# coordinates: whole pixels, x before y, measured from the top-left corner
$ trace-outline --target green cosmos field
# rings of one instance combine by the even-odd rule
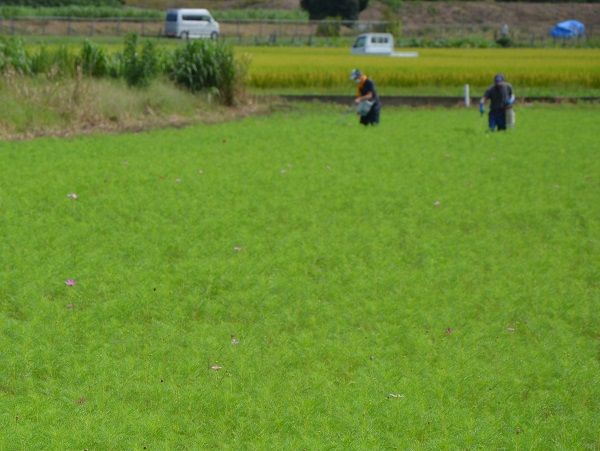
[[[364,129],[340,107],[308,105],[285,112],[211,125],[124,135],[0,142],[0,267],[0,450],[135,450],[266,449],[281,450],[600,449],[600,314],[598,290],[600,245],[598,106],[517,105],[517,129],[489,134],[476,109],[383,109],[380,127]]]

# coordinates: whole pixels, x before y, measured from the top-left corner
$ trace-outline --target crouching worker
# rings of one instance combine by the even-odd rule
[[[490,99],[490,111],[488,117],[489,130],[493,131],[497,128],[499,130],[506,130],[507,126],[513,128],[515,119],[513,105],[515,99],[512,87],[505,79],[502,74],[497,74],[494,79],[494,84],[487,89],[484,95],[480,100],[480,112],[482,116],[485,111],[485,104],[486,100]]]
[[[357,84],[357,96],[354,100],[354,102],[357,106],[357,111],[360,116],[360,124],[365,125],[379,125],[381,105],[376,91],[374,82],[360,71],[357,69],[353,69],[349,78]]]

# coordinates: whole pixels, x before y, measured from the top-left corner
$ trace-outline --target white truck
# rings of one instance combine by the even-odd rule
[[[419,52],[394,52],[394,39],[391,33],[366,33],[364,34],[360,34],[353,43],[350,53],[358,55],[373,55],[399,57],[417,57]]]
[[[219,23],[214,19],[208,10],[204,9],[169,9],[166,14],[165,29],[165,36],[184,39],[203,38],[209,38],[214,40],[218,38],[220,31]]]

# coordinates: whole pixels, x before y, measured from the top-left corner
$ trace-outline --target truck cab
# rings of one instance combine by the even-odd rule
[[[394,37],[389,33],[366,33],[358,36],[352,45],[351,54],[383,55],[392,55],[394,48]]]
[[[353,43],[350,53],[357,55],[370,55],[379,56],[402,57],[418,57],[418,52],[394,52],[394,39],[391,33],[366,33],[364,34],[360,34]]]

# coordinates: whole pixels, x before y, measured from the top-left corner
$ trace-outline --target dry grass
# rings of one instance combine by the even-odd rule
[[[243,97],[236,108],[228,108],[218,105],[205,95],[193,95],[176,87],[166,80],[159,80],[146,89],[129,89],[124,82],[110,79],[92,79],[79,75],[73,78],[59,78],[53,70],[44,76],[34,78],[22,76],[13,70],[9,70],[0,77],[0,102],[5,107],[0,110],[0,140],[30,139],[41,136],[66,136],[102,132],[117,133],[167,127],[182,127],[201,122],[216,122],[236,119],[271,108],[268,102],[258,103],[255,98],[248,96]]]

